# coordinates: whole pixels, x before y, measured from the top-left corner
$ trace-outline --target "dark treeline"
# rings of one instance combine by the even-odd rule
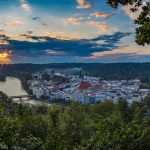
[[[120,99],[117,104],[112,102],[114,101],[108,100],[92,106],[88,105],[81,105],[77,103],[72,103],[70,107],[54,106],[49,107],[44,105],[40,106],[33,106],[25,104],[16,104],[9,101],[6,95],[0,92],[0,150],[149,150],[150,146],[150,118],[149,114],[150,106],[150,98],[146,97],[143,104],[138,104],[134,103],[130,106],[124,99]]]
[[[142,80],[144,82],[149,82],[150,80],[150,63],[113,63],[109,64],[93,63],[63,63],[57,64],[57,63],[55,64],[16,64],[4,65],[3,69],[3,73],[6,75],[16,76],[20,76],[23,74],[28,74],[39,71],[49,68],[63,69],[72,68],[81,68],[84,70],[85,74],[89,74],[89,75],[102,77],[105,79],[133,79],[137,78]]]

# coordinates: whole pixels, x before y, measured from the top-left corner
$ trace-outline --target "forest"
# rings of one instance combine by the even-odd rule
[[[80,68],[84,71],[85,75],[96,76],[101,77],[107,80],[112,80],[131,79],[135,79],[135,78],[139,79],[143,82],[147,83],[150,82],[150,63],[107,63],[108,64],[100,63],[54,63],[52,64],[10,64],[6,65],[6,63],[3,67],[3,74],[9,76],[19,77],[19,78],[29,74],[34,73],[38,71],[42,71],[46,69],[61,69],[65,70],[66,69]]]
[[[18,104],[11,102],[5,94],[1,92],[0,95],[0,150],[149,150],[150,144],[150,98],[148,95],[145,99],[143,103],[135,103],[129,104],[122,98],[115,104],[112,100],[108,100],[92,105],[83,105],[73,102],[70,106],[66,107],[60,106],[56,106],[36,105]]]

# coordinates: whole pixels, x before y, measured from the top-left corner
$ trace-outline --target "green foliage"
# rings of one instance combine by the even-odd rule
[[[146,6],[142,7],[142,12],[139,17],[135,22],[135,23],[139,25],[136,29],[136,41],[139,45],[143,45],[144,46],[145,44],[149,45],[150,43],[150,2],[148,2]]]
[[[30,90],[27,82],[27,81],[32,80],[32,76],[29,74],[24,74],[24,75],[20,77],[22,88],[26,91],[27,91],[28,94],[32,94],[31,88]]]
[[[120,116],[120,118],[124,120],[125,121],[129,121],[129,117],[131,112],[130,112],[127,101],[124,99],[122,98],[118,100],[118,108],[119,112],[118,112]]]
[[[9,147],[11,147],[16,144],[19,138],[19,134],[21,127],[21,125],[19,121],[15,118],[15,119],[8,117],[4,117],[6,116],[2,117],[1,116],[0,123],[0,139]]]
[[[98,104],[91,107],[93,113],[95,114],[95,113],[99,114],[103,116],[108,116],[112,115],[112,114],[115,110],[116,109],[116,105],[114,104],[112,100],[106,100],[106,101],[98,103]]]
[[[25,149],[30,150],[38,150],[36,149],[41,150],[42,150],[42,142],[40,138],[34,137],[33,135],[29,135],[26,137],[21,139],[21,142],[20,146]]]
[[[147,95],[144,99],[144,105],[145,105],[147,109],[147,112],[150,116],[150,95]]]
[[[50,80],[50,75],[47,75],[49,74],[45,72],[42,76],[42,79],[48,81]]]
[[[8,146],[4,143],[1,143],[0,141],[0,149],[3,150],[8,150]]]
[[[112,7],[116,9],[120,5],[126,6],[129,5],[131,6],[131,13],[135,12],[136,11],[140,11],[140,6],[142,9],[140,16],[135,20],[135,24],[139,25],[138,26],[136,29],[136,43],[140,45],[144,45],[143,46],[147,44],[148,46],[150,43],[150,2],[146,2],[144,6],[143,5],[144,0],[107,0],[107,3]]]
[[[23,88],[28,89],[27,80],[31,79],[31,74],[36,72],[44,70],[48,68],[54,68],[58,69],[58,70],[63,68],[64,70],[70,68],[82,68],[84,71],[86,76],[87,75],[98,77],[101,77],[107,80],[121,80],[128,79],[126,80],[133,79],[139,79],[143,82],[146,83],[150,82],[150,63],[113,63],[109,64],[95,63],[62,63],[58,64],[11,64],[7,65],[5,64],[3,68],[3,72],[8,76],[13,76],[18,78],[21,79],[23,87]]]
[[[89,105],[81,105],[77,103],[73,103],[69,106],[65,107],[61,106],[51,106],[49,107],[45,105],[41,106],[37,106],[24,104],[16,104],[10,102],[5,94],[0,93],[0,149],[3,150],[110,150],[149,150],[150,144],[150,117],[148,112],[149,106],[149,97],[146,97],[143,104],[134,103],[130,106],[124,99],[120,99],[116,104],[112,100],[108,100],[91,106]]]

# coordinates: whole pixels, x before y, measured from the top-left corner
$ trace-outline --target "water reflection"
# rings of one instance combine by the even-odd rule
[[[21,83],[20,80],[12,77],[7,77],[6,80],[6,82],[0,82],[0,91],[2,91],[8,95],[9,96],[16,96],[23,95],[27,95],[26,91],[22,89]]]
[[[9,96],[14,96],[27,95],[27,93],[24,89],[23,91],[20,80],[12,77],[7,77],[6,80],[6,82],[0,82],[0,91],[1,91],[8,95]],[[46,103],[46,102],[34,100],[29,100],[31,101],[24,101],[24,103],[35,104],[41,105],[42,104],[46,104],[50,106],[51,104]]]

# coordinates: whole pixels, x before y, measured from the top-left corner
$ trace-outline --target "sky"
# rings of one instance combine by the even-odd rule
[[[4,51],[8,50],[10,53],[9,59],[6,60],[6,63],[64,63],[75,62],[79,63],[82,62],[89,63],[96,62],[100,63],[129,62],[150,62],[150,46],[138,46],[135,42],[135,28],[134,21],[138,16],[140,12],[132,13],[131,14],[129,6],[124,7],[120,6],[117,10],[111,8],[106,2],[106,0],[0,0],[0,51]]]

